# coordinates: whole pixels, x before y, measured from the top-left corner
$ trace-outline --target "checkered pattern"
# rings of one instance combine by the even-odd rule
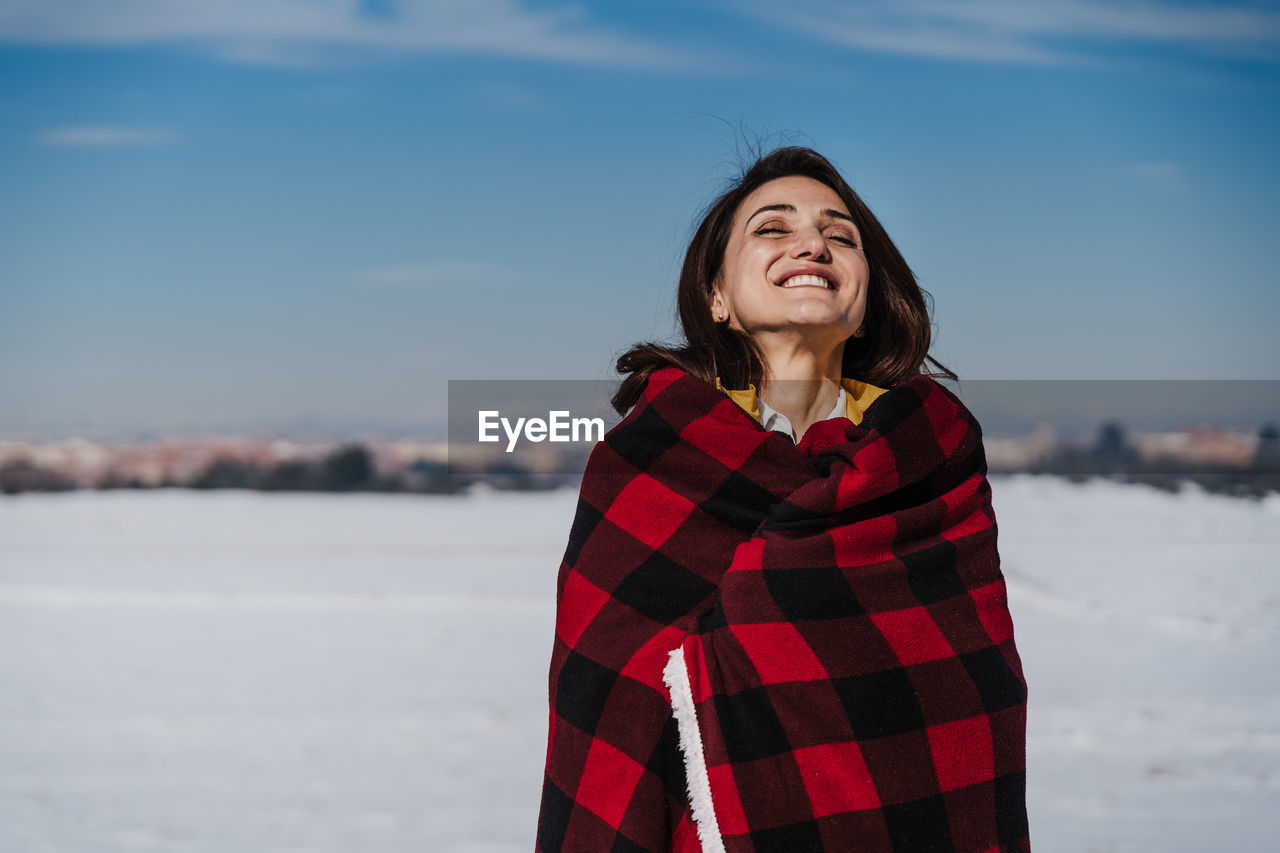
[[[538,851],[703,851],[697,832],[715,832],[727,851],[1028,851],[1024,750],[1026,689],[1008,614],[979,426],[954,396],[927,377],[912,377],[875,400],[858,426],[842,418],[814,424],[798,446],[779,433],[767,432],[721,392],[676,368],[654,373],[640,402],[592,453],[559,577],[557,625],[550,674],[550,733],[538,839]],[[687,671],[707,777],[687,778],[669,690],[662,673],[674,649]],[[699,781],[708,785],[715,820],[693,819],[688,793]]]

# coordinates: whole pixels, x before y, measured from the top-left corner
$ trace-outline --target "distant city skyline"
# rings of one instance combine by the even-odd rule
[[[107,8],[81,0],[44,4],[0,3],[0,437],[234,432],[427,434],[444,423],[448,379],[613,379],[613,359],[635,340],[674,337],[674,284],[695,216],[739,166],[742,142],[810,144],[832,159],[876,212],[935,301],[936,356],[967,379],[1280,379],[1280,243],[1273,237],[1280,173],[1274,154],[1280,123],[1280,4],[1273,2],[986,2],[740,3],[566,4],[276,0],[254,6],[124,0]]]

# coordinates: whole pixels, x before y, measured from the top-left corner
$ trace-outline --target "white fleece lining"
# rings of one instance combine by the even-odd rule
[[[674,716],[677,722],[680,747],[683,755],[692,812],[703,853],[725,853],[725,848],[713,807],[710,784],[700,732],[698,726],[687,664],[683,652],[683,646],[670,651],[668,662],[663,671],[663,679],[669,690]]]

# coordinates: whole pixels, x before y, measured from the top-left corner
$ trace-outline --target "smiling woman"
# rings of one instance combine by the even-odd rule
[[[677,295],[684,345],[639,344],[617,361],[624,380],[612,403],[625,417],[592,451],[559,577],[557,619],[550,674],[550,733],[538,837],[540,851],[1028,851],[1025,800],[1025,683],[1007,608],[979,425],[956,397],[923,372],[931,330],[923,292],[884,229],[829,162],[810,149],[784,148],[761,158],[709,208],[687,251]]]

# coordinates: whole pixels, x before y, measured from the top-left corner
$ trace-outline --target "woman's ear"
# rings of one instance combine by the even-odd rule
[[[718,287],[714,287],[711,295],[710,306],[712,317],[715,322],[723,322],[728,320],[728,309],[725,301]]]

